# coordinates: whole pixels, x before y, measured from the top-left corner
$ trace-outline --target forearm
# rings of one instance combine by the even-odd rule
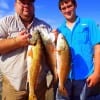
[[[93,48],[95,49],[94,52],[94,73],[96,74],[100,74],[100,44],[97,45]]]
[[[19,44],[16,38],[10,38],[8,39],[4,39],[0,40],[0,54],[3,54],[14,50],[18,48],[20,48],[20,42]]]

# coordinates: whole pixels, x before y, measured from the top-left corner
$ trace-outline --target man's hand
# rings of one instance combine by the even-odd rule
[[[54,30],[53,28],[52,33],[54,33],[55,37],[55,43],[57,40],[58,34],[59,34],[57,30],[55,28]]]
[[[92,87],[99,83],[100,81],[100,75],[95,73],[94,73],[88,77],[87,82],[88,87]]]
[[[29,35],[24,29],[23,32],[22,30],[16,38],[16,41],[20,46],[21,47],[27,46],[29,43]]]

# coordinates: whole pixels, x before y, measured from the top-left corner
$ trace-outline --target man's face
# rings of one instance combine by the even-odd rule
[[[75,16],[76,11],[75,13],[76,7],[71,1],[67,1],[69,2],[63,2],[61,5],[61,11],[64,16],[67,20],[73,20],[73,19],[76,15]]]
[[[15,8],[16,12],[20,15],[22,19],[27,18],[33,17],[34,15],[34,5],[32,4],[33,3],[27,0],[22,1],[18,0],[16,0],[15,4]]]

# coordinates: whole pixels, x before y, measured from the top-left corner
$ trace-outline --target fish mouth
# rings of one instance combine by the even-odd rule
[[[39,30],[35,30],[35,32],[34,30],[30,39],[29,38],[29,43],[33,45],[36,45],[39,39],[40,40],[41,40],[41,36]]]

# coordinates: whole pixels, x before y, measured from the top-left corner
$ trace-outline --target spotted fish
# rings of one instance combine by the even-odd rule
[[[46,64],[49,68],[53,76],[53,78],[49,87],[48,88],[52,87],[54,83],[55,85],[57,81],[57,67],[56,54],[56,46],[53,40],[55,40],[51,38],[53,34],[52,32],[48,33],[47,30],[43,29],[41,29],[41,35],[43,42],[44,46],[45,50],[44,48],[45,54]]]
[[[59,81],[58,84],[58,90],[61,95],[66,96],[68,95],[67,90],[65,88],[65,83],[69,73],[70,69],[70,54],[69,47],[67,42],[62,34],[58,34],[57,43],[56,47],[57,53],[56,52],[57,56],[56,54],[57,58],[57,72]]]
[[[31,39],[30,40],[31,45],[28,47],[27,57],[28,67],[28,74],[29,88],[29,99],[27,100],[37,100],[37,95],[36,97],[35,90],[36,86],[38,77],[39,75],[40,68],[42,59],[42,49],[43,51],[42,46],[42,41],[39,31],[35,31],[33,34]]]

